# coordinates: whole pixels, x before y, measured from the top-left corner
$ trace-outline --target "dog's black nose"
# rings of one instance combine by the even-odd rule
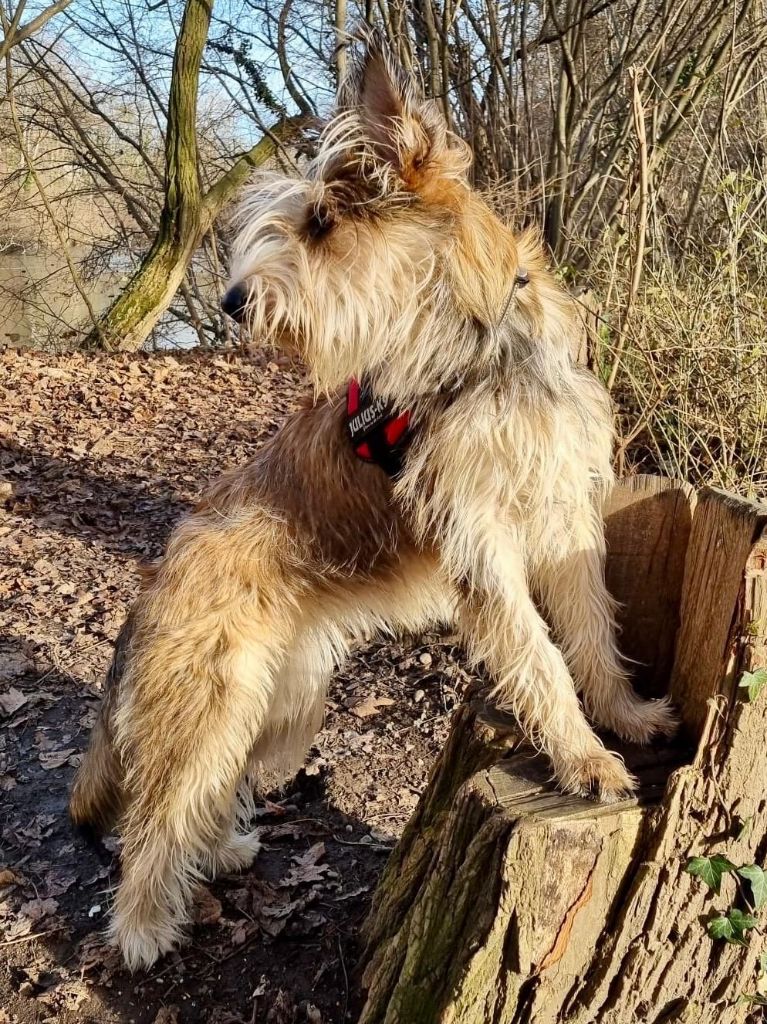
[[[238,284],[231,287],[225,294],[221,303],[221,307],[223,311],[237,322],[241,322],[244,317],[247,301],[247,290],[242,284]]]

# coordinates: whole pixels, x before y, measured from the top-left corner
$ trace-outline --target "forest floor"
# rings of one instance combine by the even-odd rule
[[[322,729],[297,780],[257,808],[264,849],[251,871],[219,879],[199,893],[190,943],[144,972],[129,975],[102,935],[119,869],[117,840],[112,836],[96,852],[72,833],[66,815],[67,792],[95,715],[113,642],[137,588],[139,564],[161,553],[172,524],[190,508],[208,480],[249,460],[308,387],[298,371],[263,356],[58,356],[0,353],[0,1024],[41,1022],[268,1024],[337,1024],[354,1018],[359,995],[355,969],[356,938],[389,851],[415,806],[468,678],[452,639],[429,634],[400,643],[375,643],[357,651],[333,682]]]

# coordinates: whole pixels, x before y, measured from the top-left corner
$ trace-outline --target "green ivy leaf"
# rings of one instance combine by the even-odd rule
[[[767,684],[767,669],[762,668],[752,672],[744,672],[739,682],[739,688],[745,688],[748,694],[747,698],[749,702],[754,702],[759,696],[762,690]]]
[[[727,942],[735,942],[734,933],[732,925],[728,917],[724,915],[718,915],[707,922],[707,930],[711,938],[717,940],[723,940]]]
[[[749,882],[752,895],[752,901],[755,909],[760,909],[767,901],[767,876],[761,867],[755,864],[744,866],[738,869],[738,874]]]
[[[739,998],[738,1002],[745,1004],[763,1006],[767,1006],[767,997],[758,993],[752,994],[744,993]]]
[[[743,931],[752,929],[758,927],[758,922],[757,918],[750,914],[744,912],[737,908],[732,908],[728,915],[734,929]]]
[[[700,878],[711,889],[719,894],[722,878],[725,874],[735,870],[735,865],[722,855],[717,854],[712,857],[695,857],[690,859],[685,869],[689,873]]]
[[[757,919],[750,914],[746,914],[734,907],[727,915],[719,914],[708,921],[707,928],[709,935],[714,939],[719,939],[731,944],[746,945],[745,933],[758,925]]]

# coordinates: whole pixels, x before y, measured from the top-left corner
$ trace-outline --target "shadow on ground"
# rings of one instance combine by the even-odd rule
[[[352,986],[356,931],[367,909],[372,888],[386,858],[389,843],[354,816],[342,813],[327,796],[323,767],[310,776],[302,772],[291,786],[261,807],[257,826],[263,829],[264,849],[251,870],[222,878],[201,890],[189,944],[148,970],[129,975],[102,936],[114,883],[120,878],[116,838],[93,845],[71,830],[66,814],[67,793],[98,702],[91,688],[83,685],[81,698],[57,694],[62,687],[71,695],[71,681],[51,673],[41,687],[36,679],[22,676],[13,687],[19,707],[6,718],[1,784],[15,783],[4,792],[0,850],[6,930],[0,1004],[20,1020],[148,1024],[152,1022],[235,1022],[257,1020],[343,1022],[356,999]]]
[[[0,478],[13,487],[11,506],[14,515],[35,520],[38,527],[82,540],[127,556],[139,557],[159,554],[170,528],[192,505],[179,491],[173,480],[110,459],[66,458],[30,450],[21,445],[5,441],[0,448]],[[194,489],[198,494],[206,482],[203,478]]]

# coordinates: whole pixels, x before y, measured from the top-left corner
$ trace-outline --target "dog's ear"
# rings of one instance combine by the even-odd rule
[[[350,56],[350,71],[339,92],[339,107],[356,110],[365,128],[370,146],[377,159],[390,164],[400,173],[424,161],[432,144],[434,113],[423,99],[415,79],[407,74],[394,56],[388,43],[379,30],[366,30],[359,46]]]

